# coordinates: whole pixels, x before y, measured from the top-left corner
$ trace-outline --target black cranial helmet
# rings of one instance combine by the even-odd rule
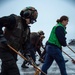
[[[21,10],[21,11],[20,13],[21,17],[26,18],[24,19],[30,18],[30,21],[33,25],[34,21],[35,23],[38,15],[38,14],[37,10],[33,7],[29,6],[31,7],[26,7],[25,9]]]

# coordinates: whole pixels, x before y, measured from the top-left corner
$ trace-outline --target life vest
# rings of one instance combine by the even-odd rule
[[[20,50],[21,49],[23,44],[25,43],[28,38],[28,36],[30,32],[30,28],[28,27],[24,29],[24,27],[22,26],[24,26],[22,22],[21,17],[19,16],[14,15],[14,16],[16,20],[16,24],[13,30],[9,30],[8,28],[5,28],[4,33],[5,38],[8,40],[9,45],[10,45],[17,50]]]
[[[61,44],[59,42],[57,37],[55,33],[56,28],[59,26],[63,27],[64,28],[64,32],[66,35],[65,27],[60,23],[55,26],[53,28],[51,32],[50,36],[48,40],[48,42],[57,46],[60,48],[61,48]]]

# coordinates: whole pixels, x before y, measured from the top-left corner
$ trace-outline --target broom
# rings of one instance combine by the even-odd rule
[[[27,59],[20,53],[8,44],[7,46],[16,53],[20,56],[25,60],[28,61],[28,59]],[[38,73],[38,75],[40,71],[41,72],[45,75],[47,74],[45,73],[41,70],[35,65],[33,64],[35,63],[31,63],[31,65],[35,68]],[[39,71],[37,71],[37,70],[38,70]],[[37,75],[37,74],[36,73],[36,75]]]
[[[72,61],[75,65],[75,61],[72,57],[62,50],[62,52],[66,54]]]
[[[67,45],[68,48],[74,53],[75,53],[75,51],[72,49]]]

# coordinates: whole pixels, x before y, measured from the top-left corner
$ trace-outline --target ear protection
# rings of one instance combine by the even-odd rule
[[[31,11],[29,10],[24,11],[22,10],[20,14],[21,16],[22,17],[27,18],[31,16]]]
[[[33,11],[29,9],[29,10],[24,11],[22,10],[20,14],[22,16],[20,17],[29,18],[33,15],[31,14],[35,11]]]
[[[23,13],[23,17],[27,18],[31,16],[31,12],[32,11],[28,10],[24,12]]]

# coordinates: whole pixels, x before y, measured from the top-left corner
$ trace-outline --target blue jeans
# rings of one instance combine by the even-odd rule
[[[46,54],[45,61],[43,65],[41,70],[47,74],[47,70],[49,69],[53,62],[55,60],[59,67],[61,75],[67,75],[65,66],[65,62],[63,56],[62,57],[62,52],[58,47],[50,45],[47,45],[46,48]],[[44,75],[42,72],[41,75]]]

